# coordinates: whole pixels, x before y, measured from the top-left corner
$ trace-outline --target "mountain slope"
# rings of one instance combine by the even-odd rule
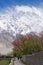
[[[3,14],[2,13],[0,14],[0,35],[2,35],[2,38],[5,33],[5,36],[4,37],[8,39],[9,38],[10,40],[13,40],[16,37],[17,34],[22,34],[22,35],[26,35],[27,33],[34,32],[34,33],[36,32],[36,33],[40,33],[41,31],[43,31],[43,13],[40,10],[39,8],[36,8],[36,7],[29,7],[29,6],[15,6],[16,7],[10,8],[5,10],[5,13]],[[9,34],[6,36],[6,34]],[[4,30],[4,33],[3,33]],[[2,34],[3,34],[3,35]],[[11,39],[10,38],[11,38]]]
[[[11,55],[13,51],[13,45],[10,43],[12,42],[10,42],[5,39],[0,39],[0,55]]]

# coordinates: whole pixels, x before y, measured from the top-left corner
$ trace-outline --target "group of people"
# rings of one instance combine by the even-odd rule
[[[18,61],[20,59],[21,61],[22,56],[18,56]]]

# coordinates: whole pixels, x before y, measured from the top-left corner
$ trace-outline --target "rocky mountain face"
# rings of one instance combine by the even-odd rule
[[[42,30],[43,32],[43,13],[40,11],[41,10],[35,7],[23,6],[17,6],[12,8],[11,8],[7,10],[5,10],[5,13],[1,13],[0,16],[0,38],[4,38],[10,41],[12,41],[18,37],[20,35],[18,34],[25,35],[26,35],[30,33],[31,32],[36,33],[38,35]]]

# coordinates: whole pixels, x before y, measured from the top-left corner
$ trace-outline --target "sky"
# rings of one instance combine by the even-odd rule
[[[2,8],[2,9],[6,7],[9,7],[17,5],[24,5],[37,6],[41,6],[43,4],[43,0],[0,0],[0,8]]]

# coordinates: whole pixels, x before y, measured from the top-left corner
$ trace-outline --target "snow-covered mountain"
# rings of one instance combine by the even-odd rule
[[[17,6],[3,10],[6,12],[4,13],[0,13],[0,37],[3,37],[7,39],[13,40],[16,36],[18,34],[26,35],[28,33],[32,32],[41,33],[39,32],[43,31],[43,13],[40,9],[40,8],[35,7],[23,6]]]

